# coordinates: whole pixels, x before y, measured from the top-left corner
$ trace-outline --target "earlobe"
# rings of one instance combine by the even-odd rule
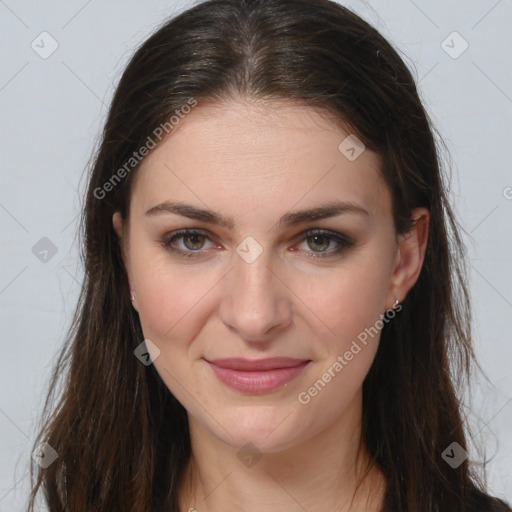
[[[414,222],[410,230],[406,233],[399,236],[399,245],[397,251],[396,265],[393,272],[390,293],[390,302],[395,297],[403,301],[406,295],[416,282],[420,274],[423,264],[425,256],[428,238],[429,214],[427,208],[418,208],[412,211],[412,215]]]

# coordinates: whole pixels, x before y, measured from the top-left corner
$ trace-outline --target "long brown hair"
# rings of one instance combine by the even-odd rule
[[[374,29],[349,10],[329,0],[211,0],[199,4],[164,23],[135,53],[118,84],[91,170],[80,230],[85,274],[79,300],[66,343],[54,371],[37,445],[44,440],[58,453],[58,458],[45,470],[32,463],[33,488],[28,509],[32,511],[40,490],[50,512],[178,511],[178,489],[191,452],[186,411],[166,388],[153,366],[142,365],[133,352],[143,339],[139,318],[132,306],[119,242],[112,226],[112,214],[117,211],[127,219],[131,186],[138,167],[132,158],[186,104],[240,97],[277,98],[324,110],[348,125],[367,147],[383,156],[382,173],[392,194],[394,223],[398,234],[411,228],[411,209],[425,206],[430,212],[429,240],[420,277],[403,302],[401,313],[383,327],[377,356],[363,384],[363,439],[372,457],[387,479],[384,512],[454,512],[510,509],[502,502],[485,495],[467,460],[454,470],[441,455],[454,442],[466,449],[466,435],[457,395],[457,378],[469,377],[474,357],[470,334],[471,312],[466,278],[465,253],[457,220],[449,203],[434,131],[418,95],[413,76],[392,46]]]

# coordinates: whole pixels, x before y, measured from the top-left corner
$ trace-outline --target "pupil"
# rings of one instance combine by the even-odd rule
[[[320,250],[325,249],[328,245],[329,241],[328,241],[327,237],[320,235],[315,235],[311,237],[310,238],[314,240],[314,244],[317,244],[318,240],[322,240],[327,243],[321,244],[321,243],[318,245],[323,245],[323,247],[320,247]],[[311,249],[315,250],[314,248]]]
[[[195,245],[201,245],[201,242],[197,240],[203,235],[195,234],[190,234],[185,237],[185,245],[190,249],[198,249],[201,247],[195,247]],[[186,243],[187,240],[191,241],[190,245]]]

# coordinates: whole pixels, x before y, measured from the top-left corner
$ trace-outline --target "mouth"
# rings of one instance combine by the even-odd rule
[[[230,358],[209,360],[205,360],[212,369],[215,376],[224,384],[231,388],[244,393],[255,394],[260,394],[270,392],[279,389],[298,376],[312,360],[297,359],[285,357],[275,357],[266,359],[252,360],[240,358]]]

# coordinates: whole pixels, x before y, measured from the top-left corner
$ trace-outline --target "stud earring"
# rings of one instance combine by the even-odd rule
[[[389,317],[387,318],[392,318],[395,316],[397,307],[400,303],[401,302],[397,299],[395,299],[395,303],[393,304],[392,308],[385,311],[384,316]]]
[[[133,301],[135,300],[135,298],[132,292],[130,295],[130,300]]]

